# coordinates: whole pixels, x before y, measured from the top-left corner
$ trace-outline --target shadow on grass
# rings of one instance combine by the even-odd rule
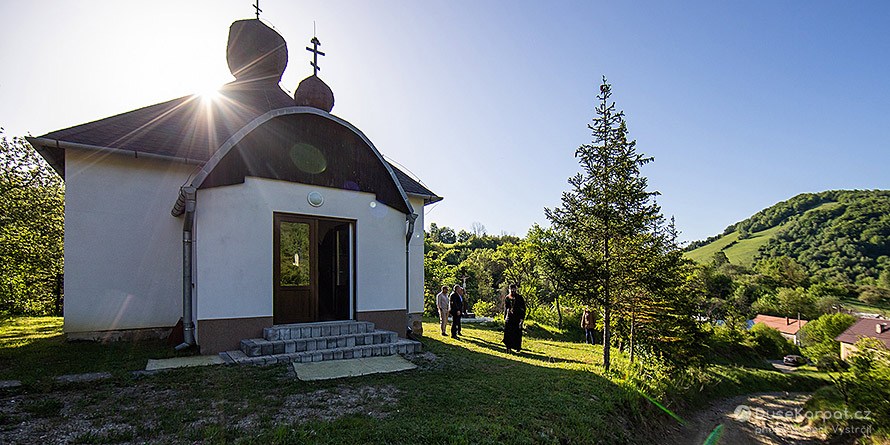
[[[103,343],[89,342],[67,342],[63,333],[48,337],[38,338],[21,345],[0,348],[0,380],[21,380],[25,385],[51,377],[63,375],[98,372],[109,372],[117,376],[124,376],[133,371],[145,369],[147,360],[188,355],[192,353],[178,353],[163,340]]]
[[[316,382],[298,381],[286,365],[263,367],[214,367],[185,369],[136,378],[116,379],[77,390],[66,390],[64,418],[84,419],[96,431],[109,424],[130,425],[131,442],[174,442],[327,443],[659,443],[657,433],[663,425],[674,426],[678,423],[638,393],[633,382],[614,380],[595,366],[575,367],[578,358],[591,355],[591,349],[558,348],[527,338],[527,347],[536,351],[505,356],[499,341],[503,333],[490,329],[465,326],[466,340],[457,340],[436,335],[422,338],[425,353],[414,357],[417,370]],[[23,368],[39,368],[50,375],[86,372],[142,369],[145,358],[172,354],[172,349],[161,342],[96,344],[63,342],[60,335],[16,348],[0,348],[0,374]],[[770,389],[788,388],[793,382],[785,374],[722,368],[712,379],[689,381],[690,390],[700,394],[700,384],[733,392],[771,385]],[[536,353],[542,349],[571,365],[543,365],[548,356]],[[53,414],[55,407],[34,405],[32,409]],[[109,436],[96,441],[114,441]]]
[[[494,352],[505,354],[508,356],[518,356],[546,363],[568,363],[587,364],[587,362],[577,360],[560,358],[537,353],[527,349],[523,349],[518,352],[507,352],[506,347],[502,344],[489,341],[476,337],[464,336],[457,342],[465,342],[474,344],[478,346],[484,350],[486,349],[493,353]]]

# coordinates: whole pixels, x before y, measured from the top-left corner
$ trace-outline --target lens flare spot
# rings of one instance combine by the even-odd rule
[[[372,201],[369,205],[371,215],[378,218],[381,218],[387,215],[388,211],[388,207],[376,201]]]
[[[327,166],[327,162],[324,154],[315,147],[309,144],[303,143],[296,143],[290,150],[290,157],[295,166],[306,173],[315,174],[321,173],[325,171]]]

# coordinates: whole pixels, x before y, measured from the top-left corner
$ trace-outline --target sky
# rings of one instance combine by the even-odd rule
[[[785,1],[469,1],[318,1],[262,0],[262,21],[276,29],[288,42],[289,62],[280,86],[290,93],[311,72],[311,54],[304,50],[314,33],[322,43],[321,77],[335,92],[334,113],[362,130],[382,154],[445,199],[424,209],[426,222],[470,231],[473,222],[483,223],[488,233],[524,236],[534,223],[545,225],[544,207],[558,207],[569,177],[580,171],[574,150],[592,140],[587,126],[595,116],[596,95],[605,74],[639,152],[656,159],[642,170],[666,217],[675,217],[681,240],[705,239],[767,207],[801,193],[840,189],[890,189],[890,1]],[[231,22],[255,17],[251,1],[0,1],[0,124],[6,137],[43,134],[194,93],[210,91],[234,79],[227,68],[224,51]]]

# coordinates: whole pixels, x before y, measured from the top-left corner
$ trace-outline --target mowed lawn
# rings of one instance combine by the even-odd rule
[[[82,443],[123,442],[303,443],[654,443],[665,428],[678,428],[680,422],[652,403],[656,401],[681,417],[703,400],[745,393],[782,390],[808,391],[825,382],[809,375],[788,375],[768,370],[721,366],[671,379],[631,364],[618,352],[612,372],[601,369],[601,347],[582,344],[580,332],[548,329],[532,324],[527,326],[523,352],[508,355],[500,342],[503,333],[497,324],[481,325],[465,324],[462,340],[440,336],[434,319],[424,323],[423,353],[409,357],[419,368],[403,372],[315,382],[298,381],[289,366],[255,367],[219,366],[176,370],[145,376],[135,376],[130,373],[145,366],[145,359],[174,354],[163,344],[109,344],[65,343],[60,337],[58,321],[13,321],[0,322],[2,379],[19,377],[29,383],[17,390],[0,390],[0,443],[35,440]],[[110,370],[116,377],[101,382],[61,385],[34,374],[34,366],[47,375]]]

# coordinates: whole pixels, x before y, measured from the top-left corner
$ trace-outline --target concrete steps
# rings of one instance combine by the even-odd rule
[[[262,365],[296,362],[300,363],[379,356],[420,352],[421,344],[416,341],[398,338],[395,332],[375,329],[372,322],[342,321],[278,325],[264,329],[263,338],[246,339],[241,341],[240,350],[221,352],[220,356],[226,363]]]

